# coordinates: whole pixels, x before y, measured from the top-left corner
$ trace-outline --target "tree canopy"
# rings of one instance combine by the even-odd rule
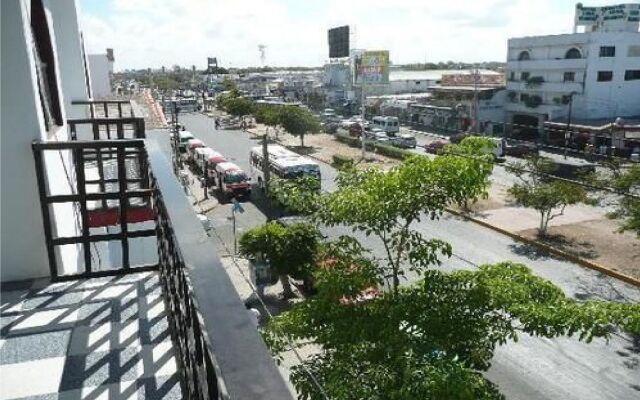
[[[578,184],[552,178],[547,175],[553,171],[555,167],[552,161],[543,157],[532,157],[523,162],[516,162],[509,166],[508,170],[514,173],[521,180],[510,188],[508,192],[519,205],[536,210],[540,215],[540,222],[538,230],[539,235],[544,236],[548,233],[549,221],[563,214],[567,206],[590,201],[588,194],[584,187]]]
[[[280,110],[279,117],[279,123],[284,129],[292,135],[300,137],[301,142],[301,146],[304,146],[304,134],[316,133],[321,131],[320,121],[314,114],[307,109],[296,106],[285,106]]]
[[[340,225],[379,239],[386,253],[386,257],[375,257],[352,235],[340,237],[337,241],[323,245],[316,255],[314,278],[317,294],[270,321],[264,332],[265,340],[278,355],[289,348],[290,340],[316,344],[320,351],[292,368],[291,379],[302,399],[325,399],[316,386],[316,379],[330,398],[338,400],[365,399],[503,399],[496,385],[481,374],[489,367],[496,347],[509,341],[516,341],[521,333],[545,337],[574,336],[586,341],[609,334],[614,327],[640,333],[640,305],[593,301],[579,302],[569,298],[552,283],[535,275],[525,265],[509,262],[485,265],[473,270],[458,269],[448,272],[432,269],[453,252],[450,245],[416,230],[412,224],[426,217],[436,221],[447,206],[474,197],[485,184],[486,175],[473,170],[479,158],[447,154],[433,160],[415,156],[389,171],[347,169],[339,174],[337,191],[317,195],[309,212],[312,220],[329,226]],[[408,277],[407,271],[413,271],[410,283],[401,285],[400,277]],[[372,293],[365,289],[373,285],[380,289]]]

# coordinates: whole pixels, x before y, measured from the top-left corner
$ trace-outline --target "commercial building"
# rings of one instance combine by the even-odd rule
[[[113,49],[108,48],[104,54],[88,54],[89,68],[89,74],[91,82],[92,93],[92,97],[96,99],[105,98],[109,97],[113,92],[113,78],[114,56]]]
[[[567,121],[571,109],[571,117],[585,121],[592,119],[613,121],[618,117],[635,117],[640,115],[640,38],[638,19],[640,15],[640,3],[605,7],[585,7],[577,3],[574,33],[509,39],[506,71],[508,96],[506,110],[508,122],[513,123],[513,133],[524,136],[535,137],[545,133],[542,128],[545,121]]]
[[[160,143],[146,137],[144,120],[130,101],[91,101],[91,87],[78,24],[76,0],[2,0],[0,4],[2,104],[0,123],[1,203],[1,316],[0,398],[187,398],[292,399],[291,394],[222,265],[175,175]],[[150,136],[168,138],[166,130]]]

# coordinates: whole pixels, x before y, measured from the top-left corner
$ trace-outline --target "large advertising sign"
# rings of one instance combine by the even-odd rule
[[[362,84],[389,84],[389,51],[385,50],[381,50],[379,51],[365,51],[356,61],[356,67],[357,77],[356,82]]]
[[[599,23],[610,21],[615,21],[637,23],[640,21],[640,4],[636,3],[623,4],[598,7],[584,7],[580,2],[576,6],[576,13],[575,15],[576,25],[596,25]]]
[[[349,25],[333,28],[328,30],[329,58],[336,58],[349,57],[350,48],[349,41]]]

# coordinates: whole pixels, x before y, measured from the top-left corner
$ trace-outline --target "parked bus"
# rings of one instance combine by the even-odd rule
[[[382,130],[388,134],[388,135],[393,136],[399,131],[399,120],[397,117],[389,116],[377,116],[373,118],[373,127],[378,128]]]
[[[250,178],[247,175],[240,167],[233,163],[229,162],[222,162],[216,165],[214,179],[215,185],[220,193],[223,200],[234,198],[245,198],[249,196],[251,192]]]
[[[320,171],[319,164],[309,158],[300,155],[278,145],[268,145],[269,163],[270,173],[274,176],[283,179],[293,179],[310,176],[316,178],[320,183]],[[251,149],[250,154],[250,172],[253,180],[258,183],[259,188],[264,186],[264,177],[262,167],[262,147],[258,146]]]

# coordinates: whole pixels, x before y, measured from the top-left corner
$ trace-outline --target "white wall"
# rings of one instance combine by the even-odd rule
[[[61,88],[65,95],[65,109],[68,118],[88,118],[86,106],[71,106],[71,100],[85,100],[89,98],[87,91],[80,32],[78,24],[76,0],[46,0],[45,5],[51,12],[53,16],[52,21],[55,33],[56,51],[58,55],[58,67],[60,74]]]
[[[1,92],[2,112],[0,128],[1,200],[1,231],[0,236],[1,262],[0,280],[7,281],[49,276],[49,272],[33,156],[31,149],[31,142],[42,138],[45,130],[38,96],[32,51],[24,45],[31,42],[27,0],[1,0],[0,4],[1,10],[1,54],[2,60],[1,77],[2,83]]]
[[[94,99],[104,98],[109,96],[112,94],[111,79],[111,75],[113,72],[113,62],[109,61],[106,54],[90,54],[88,56],[90,75],[92,94]]]

